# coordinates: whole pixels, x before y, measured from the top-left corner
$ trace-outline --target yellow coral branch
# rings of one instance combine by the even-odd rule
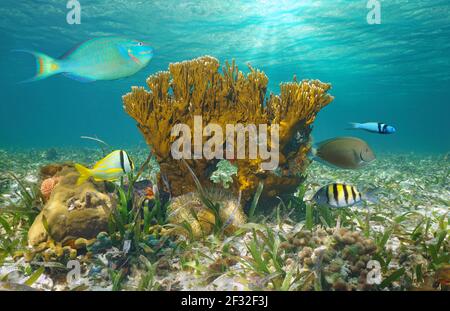
[[[238,160],[239,172],[235,182],[235,190],[244,190],[244,199],[248,199],[260,180],[265,180],[265,194],[271,197],[281,192],[293,192],[301,180],[299,174],[303,172],[308,163],[306,155],[309,150],[308,140],[310,132],[310,127],[318,112],[332,101],[333,97],[327,93],[332,85],[316,80],[307,80],[290,82],[280,84],[280,96],[271,94],[266,100],[268,79],[265,73],[248,65],[249,72],[246,76],[239,70],[234,60],[230,64],[226,62],[220,74],[218,60],[208,55],[193,60],[169,64],[169,71],[159,72],[147,78],[148,91],[141,87],[132,87],[131,92],[123,96],[124,110],[137,121],[138,127],[156,155],[161,167],[161,173],[167,176],[173,194],[178,195],[194,190],[194,185],[188,179],[183,165],[171,158],[170,151],[171,138],[170,133],[173,126],[180,123],[187,124],[193,129],[193,115],[202,116],[204,123],[215,123],[220,125],[225,132],[225,124],[280,124],[280,172],[260,172],[259,167],[260,160]],[[200,160],[189,162],[201,183],[209,184],[209,172],[214,168],[216,161]],[[299,135],[304,139],[298,140]]]

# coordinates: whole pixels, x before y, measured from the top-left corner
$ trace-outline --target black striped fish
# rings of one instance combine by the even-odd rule
[[[349,123],[352,127],[352,129],[362,129],[373,133],[386,134],[392,134],[396,132],[396,131],[395,127],[384,123],[376,122],[368,122],[366,123]]]
[[[118,179],[125,174],[130,173],[134,169],[134,165],[128,154],[122,150],[117,150],[112,152],[104,158],[95,164],[92,169],[87,168],[80,164],[75,164],[75,168],[76,168],[80,175],[80,176],[77,182],[77,185],[84,183],[88,178],[93,177],[95,181],[114,181]]]
[[[366,193],[361,193],[355,186],[338,183],[333,183],[323,187],[317,191],[313,198],[314,201],[319,205],[324,206],[328,206],[333,208],[337,208],[348,207],[361,202],[362,201],[367,201],[376,202],[376,198],[373,195],[373,190]]]

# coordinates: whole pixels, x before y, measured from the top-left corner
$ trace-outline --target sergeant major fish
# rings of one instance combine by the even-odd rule
[[[313,199],[318,205],[331,207],[332,208],[337,208],[348,207],[361,202],[362,201],[368,201],[376,203],[378,201],[374,196],[374,190],[369,191],[365,193],[361,193],[355,186],[338,183],[333,183],[323,187],[317,191],[313,197]]]
[[[112,152],[104,158],[95,164],[92,169],[87,168],[80,164],[75,164],[75,168],[76,168],[80,175],[77,182],[77,185],[84,183],[88,178],[93,177],[95,181],[114,181],[118,179],[125,174],[130,173],[134,168],[134,164],[127,153],[122,150],[117,150]]]
[[[90,82],[98,80],[114,80],[130,76],[147,66],[153,56],[153,48],[141,41],[118,37],[104,37],[91,39],[75,47],[57,59],[53,58],[42,53],[23,50],[17,50],[15,51],[29,53],[35,56],[37,71],[34,77],[22,82],[28,82],[40,80],[60,73],[72,79],[82,82]]]
[[[374,122],[368,122],[366,123],[350,123],[351,127],[351,129],[361,129],[369,132],[383,134],[392,134],[396,132],[396,128],[390,125],[384,123]]]
[[[319,160],[334,166],[345,169],[357,169],[365,166],[375,160],[375,155],[369,145],[364,141],[358,138],[352,137],[339,137],[331,139],[319,143],[314,146],[311,151],[312,158],[315,160]]]

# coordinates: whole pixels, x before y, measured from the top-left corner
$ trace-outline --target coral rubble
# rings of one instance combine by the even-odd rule
[[[320,228],[316,228],[313,232],[309,231],[302,231],[290,236],[282,247],[289,249],[288,253],[298,250],[296,261],[298,260],[302,266],[315,272],[323,277],[322,284],[326,290],[370,290],[371,288],[367,281],[368,270],[367,265],[376,251],[377,247],[372,239],[363,237],[361,233],[344,228],[336,229],[328,228],[327,230]]]
[[[218,60],[207,55],[193,60],[170,64],[169,71],[159,72],[146,79],[150,92],[142,87],[133,87],[131,92],[123,96],[124,110],[137,121],[137,125],[157,159],[161,168],[160,185],[168,184],[173,195],[186,194],[196,189],[194,183],[190,178],[186,167],[178,160],[173,159],[170,152],[172,143],[171,130],[176,124],[186,124],[193,130],[194,116],[201,116],[205,124],[214,123],[220,125],[224,132],[227,124],[241,124],[245,126],[252,124],[266,124],[270,130],[270,126],[279,125],[280,149],[279,169],[275,171],[264,171],[260,169],[261,158],[237,160],[238,174],[234,179],[233,189],[236,193],[241,189],[244,200],[248,200],[260,182],[264,181],[263,198],[273,198],[282,193],[293,193],[302,180],[302,175],[308,163],[306,156],[310,148],[309,141],[311,125],[319,111],[334,99],[327,92],[332,85],[315,80],[306,80],[280,84],[281,94],[266,96],[268,78],[264,73],[249,66],[250,71],[246,76],[234,63],[225,65],[220,73]],[[210,175],[218,161],[204,159],[187,161],[204,187],[211,185]],[[168,183],[162,183],[162,175],[167,179]]]

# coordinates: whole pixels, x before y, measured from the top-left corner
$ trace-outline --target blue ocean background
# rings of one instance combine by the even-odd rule
[[[280,81],[291,81],[294,74],[300,79],[316,79],[333,84],[331,94],[335,96],[335,101],[321,111],[314,125],[313,137],[317,141],[340,135],[352,135],[364,138],[379,152],[444,153],[450,151],[450,1],[446,0],[381,0],[381,25],[368,25],[366,18],[368,13],[367,0],[326,0],[237,1],[207,0],[103,1],[97,0],[81,1],[81,25],[69,25],[66,21],[66,0],[24,1],[2,0],[0,4],[0,148],[40,148],[74,146],[92,146],[92,142],[81,139],[81,135],[96,136],[120,149],[144,143],[132,119],[123,111],[121,97],[135,85],[144,87],[147,76],[161,70],[167,70],[169,63],[190,59],[204,55],[211,55],[223,62],[234,58],[241,69],[248,72],[246,62],[264,71],[269,76],[269,90],[278,94]],[[29,55],[10,52],[15,49],[37,50],[54,57],[60,56],[77,44],[90,38],[108,35],[119,35],[150,42],[155,49],[155,56],[149,66],[132,77],[115,81],[103,81],[85,84],[59,76],[36,82],[23,84],[17,83],[34,75],[34,59]],[[348,122],[380,121],[397,126],[398,132],[394,135],[381,135],[346,130]]]

